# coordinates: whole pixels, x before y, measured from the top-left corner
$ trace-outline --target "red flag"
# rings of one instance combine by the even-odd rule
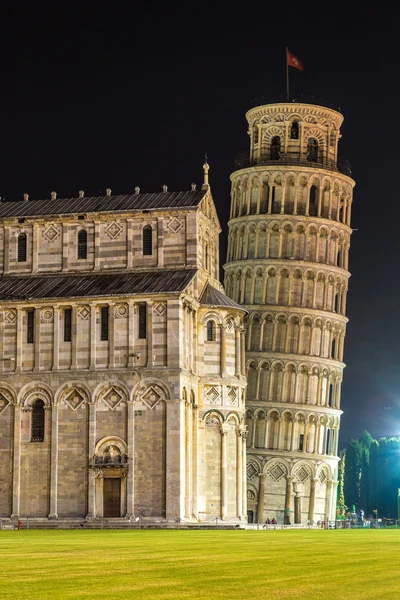
[[[289,51],[287,51],[287,65],[296,68],[301,71],[305,70],[304,69],[304,66],[301,60],[300,60],[294,55]]]

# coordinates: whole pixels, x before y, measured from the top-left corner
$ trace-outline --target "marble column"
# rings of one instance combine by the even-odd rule
[[[240,329],[239,327],[235,327],[235,375],[236,377],[240,377],[241,364],[240,357],[241,336]]]
[[[260,524],[264,523],[264,514],[265,496],[266,478],[266,474],[260,474],[259,477],[260,480],[259,485],[258,503],[257,508],[257,520]]]
[[[286,479],[286,486],[285,503],[284,520],[284,524],[289,524],[290,522],[290,512],[292,493],[292,487],[293,477],[291,476],[287,476]]]
[[[240,331],[241,337],[240,360],[241,358],[241,367],[240,372],[241,370],[241,375],[244,376],[246,375],[245,358],[245,329],[242,328]]]
[[[318,480],[316,478],[312,478],[311,481],[310,492],[309,505],[308,518],[311,526],[315,523],[314,522],[315,502],[316,484]]]
[[[12,488],[12,513],[11,518],[18,518],[20,510],[20,471],[21,449],[21,407],[14,403],[14,424],[13,447],[13,465]]]
[[[50,519],[58,519],[58,443],[58,405],[53,404],[51,408],[51,446],[50,450],[51,454],[50,463],[50,511],[48,517]]]
[[[34,365],[33,372],[40,372],[40,338],[41,316],[41,308],[35,308],[34,311]]]
[[[185,407],[185,423],[186,433],[185,440],[186,444],[185,453],[185,476],[186,482],[185,489],[185,517],[190,520],[192,516],[192,405],[190,402],[186,402]]]
[[[134,503],[134,405],[133,401],[127,401],[127,435],[128,457],[127,489],[127,516],[131,518],[135,514]]]
[[[90,307],[90,361],[89,370],[96,370],[96,349],[97,337],[96,322],[97,308],[95,304],[91,304]]]
[[[220,325],[221,339],[220,361],[220,372],[222,378],[226,373],[226,329],[225,325]]]
[[[88,406],[89,410],[88,437],[88,453],[89,461],[94,461],[96,438],[96,403],[90,402]],[[96,473],[95,469],[91,468],[90,467],[88,477],[88,510],[87,519],[96,518],[95,505],[96,507],[95,496],[95,477]]]
[[[59,344],[60,338],[59,340],[60,328],[60,307],[54,305],[53,329],[53,353],[52,370],[56,372],[59,368]]]
[[[243,490],[242,481],[243,477],[242,442],[242,430],[239,429],[237,432],[237,437],[236,441],[237,447],[236,446],[237,451],[236,462],[237,460],[236,469],[236,496],[237,508],[236,512],[239,519],[243,519],[242,510],[243,501],[242,496]]]
[[[332,493],[332,487],[333,483],[331,479],[327,481],[326,492],[325,515],[325,520],[330,520],[331,518]]]
[[[248,432],[242,429],[242,514],[245,519],[247,518],[247,479],[246,458],[246,440]]]
[[[77,351],[78,337],[77,314],[77,306],[72,304],[71,323],[71,363],[70,370],[77,370]]]
[[[221,435],[221,519],[226,519],[228,515],[228,497],[227,474],[227,441],[228,429],[222,426],[220,431]]]

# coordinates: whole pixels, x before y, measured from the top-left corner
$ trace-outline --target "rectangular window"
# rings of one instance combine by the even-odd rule
[[[64,310],[64,342],[71,342],[72,336],[72,309],[68,308]]]
[[[304,434],[300,434],[299,439],[299,451],[303,451],[304,447]]]
[[[101,308],[101,341],[107,341],[109,338],[109,308],[110,307],[106,306]]]
[[[146,339],[147,337],[147,305],[145,304],[140,304],[139,307],[139,336],[138,334],[139,339]]]
[[[34,343],[34,310],[28,310],[27,313],[27,343]]]

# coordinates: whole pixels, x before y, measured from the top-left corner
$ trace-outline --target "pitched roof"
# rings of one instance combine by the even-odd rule
[[[115,273],[92,275],[58,275],[36,276],[6,276],[0,277],[0,300],[6,301],[35,299],[110,296],[145,294],[170,293],[183,291],[190,282],[196,273],[196,269],[183,269],[181,270],[172,270],[126,273]]]
[[[214,287],[209,283],[207,283],[204,289],[200,298],[200,304],[206,306],[222,307],[239,309],[244,312],[246,311],[243,307],[238,304]]]
[[[83,213],[110,212],[120,211],[125,212],[148,210],[191,207],[197,207],[205,195],[207,190],[197,191],[152,193],[76,198],[71,198],[10,202],[0,202],[0,217],[31,217],[38,216]]]

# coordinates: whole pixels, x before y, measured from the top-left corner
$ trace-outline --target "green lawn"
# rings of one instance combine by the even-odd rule
[[[400,530],[310,531],[306,530],[270,531],[137,531],[0,531],[0,600],[9,600],[122,599],[247,599],[292,599],[320,600],[341,599],[400,599]]]

